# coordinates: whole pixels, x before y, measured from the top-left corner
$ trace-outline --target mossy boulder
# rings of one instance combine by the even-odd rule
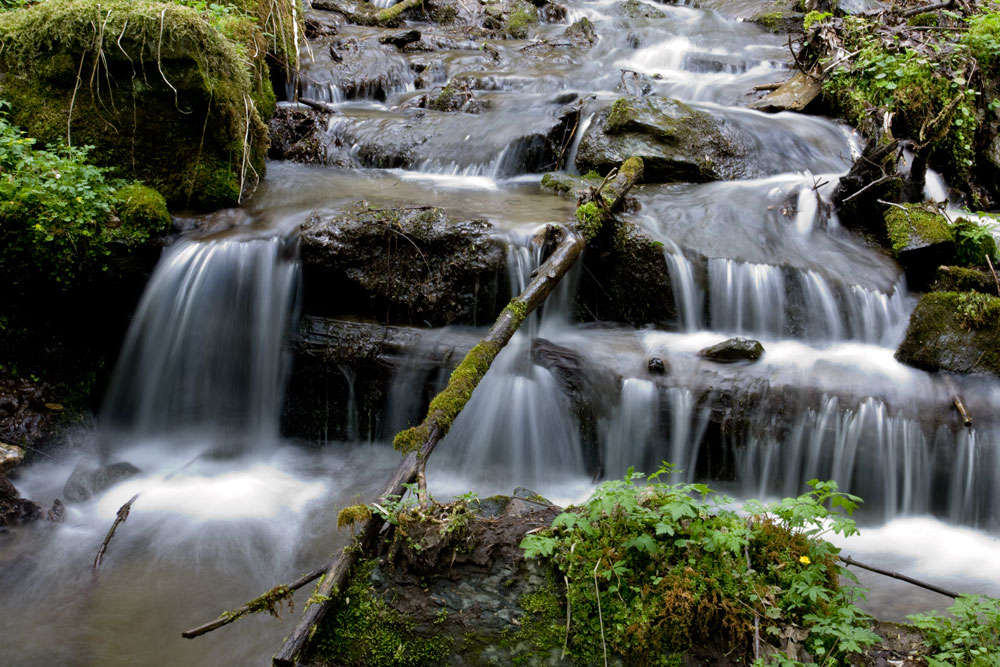
[[[578,149],[576,165],[581,172],[592,170],[604,175],[632,155],[644,160],[644,182],[703,182],[739,178],[743,171],[741,150],[723,134],[720,124],[710,115],[673,99],[658,97],[630,97],[619,98],[608,108],[600,112],[585,132]]]
[[[938,266],[951,263],[955,256],[956,246],[954,236],[946,218],[939,213],[914,204],[890,206],[884,215],[885,231],[893,253],[904,268],[910,286],[916,289],[920,289],[926,286],[932,278]]]
[[[911,316],[905,337],[895,354],[900,362],[931,371],[941,370],[964,373],[989,373],[1000,377],[1000,298],[977,292],[932,292],[923,296]]]
[[[250,16],[234,13],[223,29],[189,6],[145,0],[67,0],[39,3],[25,10],[0,14],[0,38],[5,46],[0,53],[0,94],[11,103],[11,120],[45,143],[94,144],[91,156],[98,164],[116,167],[121,176],[141,179],[161,192],[172,206],[206,208],[231,206],[252,190],[263,172],[268,140],[264,120],[274,108],[274,96],[264,58],[267,42]],[[253,51],[241,39],[259,46]]]
[[[985,270],[956,266],[942,266],[938,268],[932,288],[935,291],[974,291],[986,294],[995,293],[998,289],[992,274]]]
[[[760,12],[752,16],[749,21],[756,24],[773,33],[788,33],[801,32],[803,27],[804,14],[789,7],[778,7],[774,9]]]
[[[310,313],[333,315],[348,312],[390,323],[440,325],[455,323],[482,324],[493,319],[506,299],[506,246],[487,221],[481,220],[454,221],[438,208],[378,209],[361,208],[334,218],[312,217],[301,228],[301,253],[304,270],[306,308]]]

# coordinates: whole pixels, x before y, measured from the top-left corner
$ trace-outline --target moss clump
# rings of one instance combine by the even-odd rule
[[[938,25],[938,15],[933,12],[925,12],[909,17],[906,23],[910,26],[917,26],[932,27]]]
[[[918,205],[907,204],[902,207],[892,206],[885,214],[886,231],[893,251],[897,255],[908,249],[941,243],[949,243],[955,241],[946,219],[941,214],[927,210]]]
[[[587,242],[592,241],[597,235],[601,229],[603,217],[601,210],[597,204],[593,201],[589,201],[577,207],[575,214],[577,229]]]
[[[631,120],[635,117],[636,113],[635,109],[629,104],[627,98],[618,98],[612,105],[608,113],[606,121],[606,128],[607,132],[612,133],[618,132],[623,129],[627,122]]]
[[[806,14],[803,19],[803,28],[806,32],[814,25],[823,21],[833,16],[831,13],[825,12],[820,12],[814,10]]]
[[[963,218],[956,221],[952,228],[956,244],[956,260],[958,264],[966,266],[987,266],[987,257],[996,264],[998,257],[997,246],[991,231],[988,227],[970,221]]]
[[[220,618],[229,619],[241,618],[246,615],[259,613],[266,611],[276,618],[280,618],[280,611],[283,604],[287,603],[290,609],[292,608],[292,598],[294,591],[284,585],[279,585],[250,601],[241,609],[223,612]]]
[[[371,508],[365,505],[353,505],[344,508],[338,513],[337,524],[338,529],[364,522],[372,517],[372,513]]]
[[[21,11],[0,14],[0,70],[5,74],[0,89],[12,105],[11,118],[39,140],[52,145],[62,138],[66,143],[95,145],[92,157],[96,163],[116,167],[121,175],[142,180],[159,190],[172,205],[213,208],[235,204],[244,192],[249,192],[263,173],[267,147],[265,116],[275,104],[264,59],[267,42],[251,17],[235,14],[225,19],[231,33],[249,36],[250,45],[227,37],[204,14],[183,5],[145,0],[68,0],[40,3]]]
[[[550,575],[548,582],[537,590],[522,597],[520,601],[521,608],[526,612],[519,620],[519,629],[515,632],[507,632],[500,645],[510,650],[513,664],[544,664],[550,657],[551,650],[562,647],[565,629],[565,602],[557,592],[554,577]]]
[[[938,269],[933,286],[934,291],[951,291],[955,292],[974,291],[985,293],[996,292],[997,288],[993,276],[987,271],[957,266],[942,266]]]
[[[514,298],[505,306],[504,311],[510,313],[515,327],[520,327],[527,316],[528,311],[526,303],[517,298]]]
[[[394,448],[404,453],[418,451],[430,435],[432,427],[439,428],[442,437],[448,432],[454,420],[465,406],[479,382],[488,370],[500,349],[496,343],[484,341],[472,348],[451,375],[448,385],[431,401],[426,418],[419,426],[409,428],[397,434],[393,441]]]
[[[970,329],[976,329],[996,326],[1000,315],[1000,298],[978,292],[959,292],[956,296],[956,311],[963,326]]]
[[[317,629],[312,645],[312,658],[327,663],[350,667],[376,665],[387,667],[419,667],[441,664],[450,652],[455,639],[448,637],[418,638],[413,631],[414,625],[376,594],[371,585],[370,579],[377,562],[372,559],[358,562],[353,568],[348,585],[336,604],[336,612],[327,616]]]
[[[538,13],[536,8],[531,4],[522,0],[515,0],[511,5],[511,9],[503,25],[503,32],[512,38],[517,39],[524,39],[528,37],[529,29],[538,23]]]
[[[109,234],[112,238],[132,243],[145,240],[153,233],[161,233],[170,230],[171,220],[164,197],[154,189],[138,183],[133,183],[119,188],[115,193],[115,210],[121,224]]]
[[[754,15],[751,20],[771,32],[780,32],[782,21],[786,16],[778,10],[773,12],[764,12]]]
[[[576,185],[572,178],[564,174],[556,173],[547,173],[542,176],[540,186],[544,189],[560,194],[568,194],[576,190]]]

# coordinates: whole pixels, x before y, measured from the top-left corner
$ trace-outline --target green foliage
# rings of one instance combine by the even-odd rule
[[[60,144],[44,150],[0,114],[0,266],[0,271],[13,283],[45,276],[65,286],[86,271],[107,270],[106,259],[111,252],[109,242],[137,243],[146,240],[151,234],[165,230],[170,221],[162,196],[149,188],[110,177],[108,169],[95,166],[89,162],[90,147],[71,147]]]
[[[853,124],[865,128],[872,118],[870,111],[875,107],[893,115],[893,133],[897,136],[910,137],[936,154],[939,160],[956,171],[959,177],[967,176],[974,165],[976,136],[980,121],[977,115],[978,95],[967,79],[977,68],[968,48],[939,36],[930,53],[910,47],[887,46],[877,33],[877,25],[861,17],[844,17],[841,32],[844,46],[853,56],[827,65],[833,68],[822,84],[824,93]]]
[[[997,246],[990,227],[986,225],[976,223],[963,218],[956,221],[951,227],[956,243],[956,260],[959,265],[966,266],[986,266],[988,256],[995,266],[998,260]]]
[[[857,531],[849,516],[860,499],[840,492],[834,482],[811,481],[811,492],[773,504],[747,503],[748,518],[726,507],[729,499],[718,497],[704,484],[663,484],[659,478],[673,471],[668,464],[639,484],[645,476],[630,469],[623,480],[603,483],[582,507],[568,509],[554,520],[550,530],[525,537],[521,545],[528,557],[551,559],[567,578],[567,602],[571,610],[572,623],[569,649],[572,657],[582,663],[600,662],[604,649],[640,664],[659,664],[706,642],[729,644],[729,650],[751,659],[754,616],[760,620],[763,637],[777,639],[784,629],[792,625],[807,628],[806,648],[815,656],[836,657],[878,640],[868,628],[869,618],[855,606],[853,592],[839,588],[838,579],[844,570],[836,564],[837,549],[820,537],[828,531],[849,535]]]
[[[944,667],[961,666],[984,667],[1000,665],[1000,599],[963,595],[958,598],[947,615],[934,612],[912,615],[907,618],[923,633],[925,642],[933,649],[934,655],[928,658],[929,667]]]
[[[969,48],[971,53],[985,72],[996,72],[998,64],[1000,64],[1000,12],[996,11],[996,2],[993,10],[968,18],[968,32],[963,36],[961,43]]]

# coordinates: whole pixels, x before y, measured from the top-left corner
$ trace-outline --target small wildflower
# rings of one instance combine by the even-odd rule
[[[811,563],[811,561],[809,557],[804,555],[799,558],[799,562],[807,565]]]

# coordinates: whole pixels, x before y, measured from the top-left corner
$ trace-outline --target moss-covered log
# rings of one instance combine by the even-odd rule
[[[642,180],[644,165],[643,160],[635,155],[622,162],[612,178],[608,178],[598,188],[593,188],[582,197],[575,214],[578,230],[587,242],[593,241],[608,222],[612,220],[615,213],[623,208],[626,196],[633,186]]]
[[[405,485],[413,482],[421,472],[424,464],[438,443],[444,436],[499,352],[513,336],[529,313],[541,305],[562,277],[574,264],[582,251],[584,242],[578,235],[563,230],[562,239],[551,255],[539,268],[534,278],[520,295],[514,298],[501,313],[487,334],[466,356],[453,373],[448,385],[430,404],[427,415],[422,424],[397,434],[393,445],[407,453],[380,496],[401,495],[405,492]],[[360,526],[359,548],[344,550],[332,563],[314,597],[321,600],[335,597],[335,593],[343,588],[351,568],[359,553],[372,543],[382,522],[371,517]],[[326,614],[330,606],[327,600],[308,607],[294,630],[274,658],[272,663],[277,667],[290,667],[307,642],[317,624]]]
[[[264,54],[273,49],[257,18],[240,7],[214,14],[173,3],[144,0],[70,0],[39,3],[27,9],[0,14],[0,95],[11,103],[11,120],[45,143],[94,144],[91,156],[98,164],[116,167],[122,176],[139,178],[159,190],[172,206],[214,208],[233,205],[254,187],[263,170],[268,146],[265,120],[274,109],[275,99]]]

